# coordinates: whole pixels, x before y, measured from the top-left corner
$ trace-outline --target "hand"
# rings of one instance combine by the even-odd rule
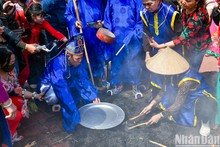
[[[0,35],[2,35],[4,31],[4,26],[0,27]]]
[[[9,107],[5,108],[8,112],[9,114],[4,118],[11,120],[12,120],[16,117],[16,113],[17,107],[12,103]],[[7,102],[7,101],[6,100],[6,102]]]
[[[65,42],[64,43],[68,41],[68,40],[65,36],[61,41]]]
[[[153,106],[150,104],[147,106],[142,110],[140,114],[141,114],[141,115],[150,113]]]
[[[146,61],[150,60],[151,57],[150,56],[149,52],[146,52],[145,62],[148,62]]]
[[[35,98],[39,100],[40,101],[44,100],[43,99],[44,93],[46,92],[42,92],[38,94],[36,94]]]
[[[82,22],[80,21],[76,21],[75,24],[76,28],[81,29],[82,29]]]
[[[93,101],[93,103],[99,103],[100,101],[100,99],[99,98],[95,98]]]
[[[153,39],[155,38],[151,38],[150,41],[150,46],[155,48],[159,48],[159,44]]]
[[[150,125],[158,122],[161,118],[160,112],[159,114],[157,114],[151,117],[151,118],[147,123],[147,124],[151,124]]]
[[[34,44],[26,44],[25,49],[32,54],[39,52],[41,51],[35,47],[38,45]]]
[[[99,20],[96,22],[98,23],[93,26],[98,29],[99,28],[103,27],[103,21]]]

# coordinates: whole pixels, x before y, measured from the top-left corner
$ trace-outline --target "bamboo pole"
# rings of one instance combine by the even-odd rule
[[[91,68],[90,63],[88,56],[88,53],[86,48],[86,44],[84,41],[84,46],[85,54],[89,69],[89,71],[91,78],[92,83],[94,84],[94,80]],[[78,21],[80,21],[79,13],[78,8],[76,2],[76,0],[73,0],[74,8],[76,15]],[[83,31],[81,27],[80,29],[80,33],[83,33]]]
[[[128,120],[134,120],[138,118],[143,115],[145,114],[138,114],[138,115],[131,118]]]
[[[148,125],[148,120],[147,122],[141,123],[128,128],[128,130],[133,129],[140,126],[147,125]]]

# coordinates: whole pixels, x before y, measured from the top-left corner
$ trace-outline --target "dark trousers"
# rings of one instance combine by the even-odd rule
[[[205,124],[208,121],[214,120],[215,117],[217,112],[217,101],[212,98],[206,97],[208,96],[204,96],[200,98],[199,98],[196,103],[196,114],[198,118],[198,120],[202,120]]]

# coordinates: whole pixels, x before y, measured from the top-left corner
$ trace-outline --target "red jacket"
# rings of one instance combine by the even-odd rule
[[[27,43],[34,43],[38,44],[39,42],[39,37],[42,29],[45,29],[47,31],[53,36],[59,40],[61,40],[66,37],[61,33],[53,28],[45,19],[42,24],[31,23],[29,26],[30,30],[31,28],[31,32],[30,39],[28,36],[28,40]]]

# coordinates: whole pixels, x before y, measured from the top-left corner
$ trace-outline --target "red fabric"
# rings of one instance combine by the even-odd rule
[[[24,29],[28,28],[28,24],[26,18],[26,17],[23,10],[16,10],[15,19],[20,27],[22,28],[26,28]]]
[[[63,34],[56,30],[45,20],[42,24],[37,24],[33,23],[29,25],[29,26],[31,30],[31,34],[28,38],[24,38],[23,40],[24,42],[32,44],[33,43],[39,44],[39,37],[42,29],[44,29],[50,33],[51,35],[60,40],[61,40],[66,37]],[[26,64],[27,64],[25,68],[20,72],[18,77],[19,79],[19,83],[20,81],[21,86],[24,86],[26,80],[28,79],[30,72],[28,60],[28,57],[29,53],[25,52],[24,51],[23,55],[25,59]],[[44,60],[43,58],[42,60]]]
[[[21,86],[25,86],[24,85],[29,76],[30,72],[28,58],[29,52],[25,52],[21,53],[23,54],[25,62],[26,62],[26,66],[24,67],[22,71],[21,70],[18,76],[19,82]]]
[[[11,98],[13,103],[17,108],[16,115],[15,119],[11,120],[7,120],[10,131],[12,136],[13,136],[17,129],[17,128],[19,125],[22,119],[21,109],[24,103],[22,102],[23,100],[23,98],[19,96],[12,96]],[[7,110],[5,109],[3,109],[6,116],[7,115],[9,114]]]
[[[18,111],[21,111],[21,109],[24,103],[23,104],[24,99],[20,96],[11,96],[12,101],[15,106],[16,106]]]
[[[17,129],[17,128],[19,125],[22,119],[22,117],[21,112],[17,110],[16,112],[16,116],[15,119],[11,120],[7,120],[10,132],[12,136],[13,136]],[[9,114],[7,110],[5,108],[4,111],[5,115],[8,115]]]
[[[61,33],[53,28],[45,19],[42,24],[31,23],[30,25],[31,33],[32,33],[30,39],[29,37],[29,41],[26,43],[34,43],[39,44],[39,37],[42,29],[45,29],[47,31],[53,36],[59,40],[62,40],[65,36]]]

